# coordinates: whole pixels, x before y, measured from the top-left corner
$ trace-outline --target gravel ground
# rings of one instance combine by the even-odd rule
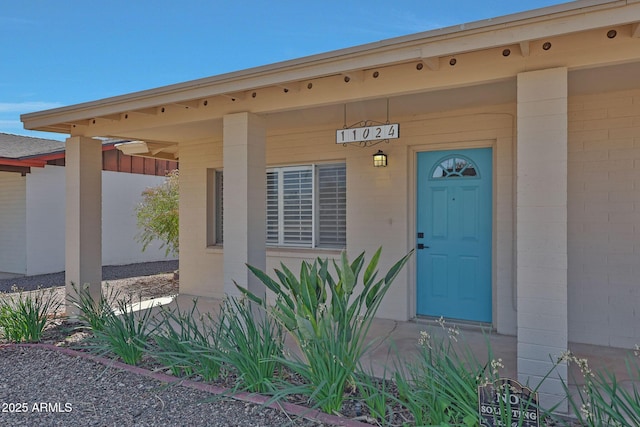
[[[137,374],[127,367],[126,371],[81,357],[65,354],[42,347],[24,347],[0,344],[0,426],[234,426],[261,426],[278,427],[286,425],[312,427],[339,425],[363,425],[343,418],[344,422],[308,420],[254,403],[227,399],[214,399],[209,392],[182,386],[166,386],[166,382]],[[177,262],[162,262],[103,268],[103,277],[109,285],[130,294],[142,295],[143,299],[177,293],[178,285],[172,274],[157,274],[177,269]],[[13,284],[25,290],[54,286],[60,298],[64,299],[64,273],[51,274],[0,281],[0,290],[10,291]]]
[[[7,426],[219,426],[322,426],[328,424],[297,418],[292,419],[284,412],[251,403],[233,400],[216,400],[207,392],[176,385],[168,386],[164,383],[100,364],[83,358],[70,356],[42,348],[0,347],[0,425]]]
[[[164,261],[143,263],[115,266],[103,266],[102,271],[103,281],[110,281],[133,277],[146,276],[172,272],[178,269],[178,260],[173,261]],[[29,276],[7,279],[0,279],[0,291],[9,292],[14,285],[19,289],[27,291],[39,288],[47,288],[51,287],[64,286],[65,282],[65,276],[63,271],[57,273]]]

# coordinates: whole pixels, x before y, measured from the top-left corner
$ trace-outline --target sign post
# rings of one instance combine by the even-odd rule
[[[538,398],[537,393],[533,392],[530,388],[521,385],[518,381],[506,378],[502,378],[488,384],[479,386],[478,391],[480,426],[485,427],[540,427],[539,417]]]

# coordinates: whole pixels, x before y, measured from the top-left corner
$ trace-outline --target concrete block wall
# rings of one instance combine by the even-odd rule
[[[575,342],[629,348],[640,342],[640,222],[640,90],[571,97],[569,101],[568,195],[569,226],[568,230],[569,260],[568,290],[569,296],[569,340]]]
[[[568,81],[566,67],[518,74],[517,189],[516,205],[517,213],[517,320],[518,324],[517,351],[518,378],[521,383],[527,383],[534,388],[540,384],[540,402],[545,408],[559,403],[559,411],[566,409],[566,402],[561,401],[565,394],[559,379],[567,380],[567,367],[560,364],[556,369],[557,377],[543,379],[554,365],[550,358],[558,358],[567,348],[568,341],[567,284],[567,126]]]
[[[206,140],[184,142],[180,144],[181,229],[180,236],[181,293],[221,298],[225,295],[223,279],[223,263],[224,245],[216,246],[207,241],[207,221],[214,222],[216,218],[210,209],[207,215],[207,192],[211,192],[210,197],[215,197],[213,182],[207,182],[208,178],[207,170],[224,170],[222,134]],[[267,136],[268,144],[266,155],[267,167],[313,163],[318,162],[346,161],[348,149],[333,144],[335,128],[322,127],[302,130],[270,130]],[[339,255],[340,250],[268,248],[266,271],[271,272],[283,263],[297,272],[302,260],[313,261],[316,257],[331,258]],[[187,186],[192,191],[186,192]]]
[[[208,182],[208,169],[221,169],[223,164],[222,157],[222,142],[221,137],[204,141],[197,141],[180,144],[180,264],[180,293],[208,297],[220,298],[224,297],[223,272],[223,253],[220,247],[208,246],[207,221],[215,219],[207,215],[207,191],[214,192],[213,182]]]
[[[335,144],[335,130],[341,127],[341,123],[305,128],[267,128],[266,167],[342,161],[347,164],[347,249],[351,258],[366,250],[368,259],[378,247],[383,246],[383,256],[379,265],[380,272],[385,272],[414,246],[415,210],[415,157],[417,151],[457,148],[493,147],[494,157],[494,299],[494,322],[501,333],[515,334],[513,247],[513,145],[515,104],[394,118],[402,124],[401,138],[386,144],[365,148]],[[222,169],[222,135],[213,135],[207,140],[180,143],[181,190],[181,293],[217,297],[224,296],[223,275],[223,246],[208,245],[206,234],[207,221],[215,221],[210,209],[207,215],[207,192],[214,192],[214,186],[206,183],[214,169]],[[380,307],[379,317],[404,320],[415,316],[415,264],[410,262],[394,283],[393,289]],[[282,263],[297,272],[302,260],[313,261],[316,257],[331,258],[339,256],[341,250],[276,248],[267,248],[267,271],[271,272]],[[371,155],[381,148],[388,155],[389,167],[373,168]],[[185,187],[192,189],[188,195]]]

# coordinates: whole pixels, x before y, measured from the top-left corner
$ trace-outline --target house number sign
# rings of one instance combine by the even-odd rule
[[[340,129],[336,131],[336,144],[343,144],[357,142],[363,142],[379,140],[394,139],[399,138],[399,124],[388,124],[372,126]]]

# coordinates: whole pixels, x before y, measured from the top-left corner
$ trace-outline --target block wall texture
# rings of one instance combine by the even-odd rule
[[[351,258],[366,250],[368,259],[379,246],[384,247],[379,269],[384,272],[414,246],[415,198],[415,155],[416,151],[493,146],[494,150],[494,263],[494,318],[500,332],[515,334],[515,323],[513,267],[513,142],[515,105],[497,105],[479,109],[458,110],[425,115],[396,118],[402,123],[401,138],[369,148],[339,145],[335,143],[335,132],[342,127],[342,123],[312,127],[281,129],[267,128],[266,167],[342,161],[347,164],[347,250]],[[215,190],[209,181],[214,170],[223,168],[222,135],[214,132],[211,139],[180,143],[181,227],[181,293],[217,297],[224,296],[223,273],[223,246],[213,246],[205,231],[215,219],[207,205],[207,196]],[[405,320],[415,315],[415,264],[410,262],[398,277],[378,313],[380,317]],[[339,256],[341,250],[274,248],[267,248],[267,271],[271,272],[282,263],[297,271],[302,260],[312,261],[316,256],[332,258]],[[372,155],[381,148],[388,155],[389,165],[385,168],[373,168]]]
[[[569,341],[629,348],[640,342],[640,90],[593,95],[571,97],[569,103],[568,181],[569,192],[568,209],[569,280],[568,284],[569,302]]]
[[[549,356],[556,357],[566,351],[568,342],[567,288],[567,95],[567,68],[558,68],[518,74],[517,189],[516,205],[517,213],[517,344],[518,381],[537,387],[540,383],[539,394],[540,401],[545,408],[561,403],[565,394],[559,381],[544,381],[544,375],[555,366]],[[554,373],[566,381],[567,375],[566,366],[558,366]]]

